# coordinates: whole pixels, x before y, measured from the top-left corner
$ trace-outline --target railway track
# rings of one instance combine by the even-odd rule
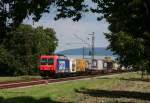
[[[7,82],[0,83],[0,89],[12,88],[23,87],[35,85],[44,84],[52,83],[65,81],[74,80],[82,79],[86,78],[90,78],[93,76],[79,76],[75,77],[69,77],[65,78],[53,79],[41,79],[37,80],[25,81],[19,81],[9,82],[11,83]]]
[[[52,79],[36,79],[28,81],[18,81],[4,82],[0,82],[0,89],[14,88],[21,87],[25,87],[34,85],[45,84],[53,83],[66,81],[73,80],[85,79],[97,77],[110,75],[121,74],[119,73],[110,73],[108,74],[94,75],[81,76],[71,77],[64,78]]]

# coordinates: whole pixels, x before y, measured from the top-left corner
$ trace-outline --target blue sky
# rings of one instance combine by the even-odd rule
[[[90,38],[90,35],[87,34],[92,34],[90,33],[95,32],[95,47],[107,47],[109,43],[108,42],[103,34],[104,32],[108,32],[108,24],[105,20],[101,21],[97,21],[96,19],[97,15],[95,14],[87,14],[83,15],[82,19],[80,21],[76,22],[74,22],[70,19],[64,19],[56,20],[58,21],[53,20],[53,15],[52,13],[50,14],[43,14],[42,18],[39,21],[34,23],[34,25],[33,24],[32,20],[29,18],[24,20],[24,24],[25,23],[33,25],[34,27],[41,26],[43,26],[45,28],[47,27],[52,28],[56,31],[56,35],[59,41],[59,43],[56,51],[59,51],[68,49],[79,48],[84,47],[82,46],[88,47],[88,45],[84,44],[82,44],[84,43],[73,35],[76,35],[78,36],[89,43],[91,43],[91,39],[88,40],[87,38]],[[70,45],[67,44],[70,43]]]

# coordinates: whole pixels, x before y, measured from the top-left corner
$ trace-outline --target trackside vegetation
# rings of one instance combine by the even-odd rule
[[[106,76],[95,78],[88,79],[84,80],[69,81],[60,83],[47,84],[29,87],[25,88],[21,88],[5,89],[0,90],[0,103],[28,103],[26,102],[33,103],[102,103],[100,102],[107,103],[118,103],[123,102],[128,103],[126,102],[139,103],[149,103],[150,101],[150,78],[147,76],[143,82],[140,78],[140,74],[136,72],[130,72],[132,73],[115,74],[117,75],[110,76]]]
[[[21,80],[28,80],[37,79],[41,79],[41,76],[35,76],[23,75],[25,76],[20,76],[6,77],[0,77],[0,82],[9,81],[15,81],[18,80],[16,81]]]

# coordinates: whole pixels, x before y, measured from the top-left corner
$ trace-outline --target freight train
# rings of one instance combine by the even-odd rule
[[[86,59],[82,59],[76,58],[78,59],[72,59],[72,58],[70,59],[63,55],[43,55],[41,56],[40,57],[40,62],[39,66],[40,74],[42,77],[51,77],[71,75],[78,75],[90,73],[92,74],[93,73],[99,73],[97,72],[103,73],[110,72],[114,71],[118,69],[117,64],[115,63],[111,60],[107,60],[107,58],[103,60],[101,59],[94,59],[92,67],[90,61],[91,60]]]

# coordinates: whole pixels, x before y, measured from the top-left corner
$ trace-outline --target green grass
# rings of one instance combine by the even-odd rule
[[[129,103],[127,102],[144,103],[149,103],[150,101],[150,82],[146,81],[142,81],[139,79],[140,75],[136,73],[125,73],[120,75],[112,76],[107,76],[85,80],[70,81],[66,82],[51,84],[47,84],[29,87],[27,88],[1,89],[0,92],[0,103],[102,103],[100,102],[107,103],[113,103],[111,102],[117,103],[124,102]]]
[[[6,81],[10,81],[21,80],[30,80],[36,78],[42,78],[39,76],[32,76],[24,75],[26,76],[22,76],[10,77],[0,77],[0,82]]]

